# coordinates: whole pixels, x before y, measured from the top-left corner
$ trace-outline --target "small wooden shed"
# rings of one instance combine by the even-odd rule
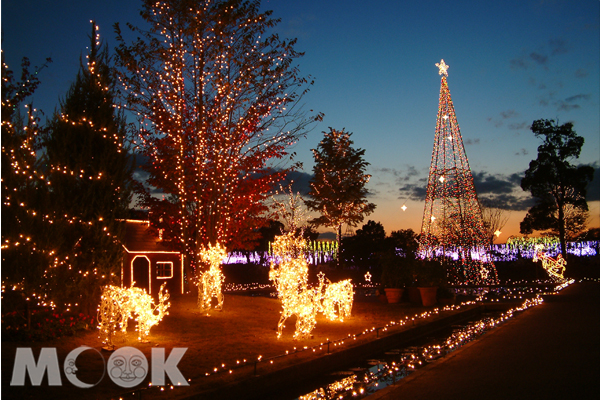
[[[182,254],[178,251],[171,250],[161,243],[160,239],[152,234],[149,230],[149,221],[131,220],[125,220],[125,227],[126,231],[123,246],[126,252],[121,266],[121,287],[129,287],[134,282],[134,286],[143,288],[156,299],[161,285],[166,282],[166,287],[171,295],[178,295],[184,293],[184,268]]]

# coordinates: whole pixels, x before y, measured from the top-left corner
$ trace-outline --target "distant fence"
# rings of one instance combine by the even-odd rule
[[[492,246],[487,255],[494,261],[513,261],[519,259],[529,259],[533,257],[535,251],[534,246],[499,244]],[[242,252],[230,252],[225,264],[248,264],[248,263],[268,265],[273,257],[266,251],[261,251],[251,252],[246,251]],[[595,256],[600,254],[600,241],[587,241],[583,242],[567,242],[567,253],[584,257]],[[307,256],[308,262],[312,265],[316,265],[328,262],[333,260],[333,253],[321,252],[310,252]],[[560,245],[557,243],[544,246],[544,252],[550,256],[555,257],[559,252]]]

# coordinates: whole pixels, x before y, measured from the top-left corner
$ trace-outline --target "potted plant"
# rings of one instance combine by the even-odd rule
[[[456,299],[456,294],[452,291],[451,291],[449,287],[445,285],[441,285],[437,292],[437,297],[439,302],[443,305],[445,305],[454,304],[454,303]]]
[[[387,255],[383,260],[381,281],[384,288],[388,303],[398,303],[402,297],[405,286],[409,284],[412,275],[410,261],[399,255],[393,253]]]
[[[417,278],[417,284],[420,293],[423,306],[431,306],[437,303],[437,291],[440,286],[444,284],[446,279],[444,269],[441,263],[434,261],[420,261],[419,264],[415,270]]]

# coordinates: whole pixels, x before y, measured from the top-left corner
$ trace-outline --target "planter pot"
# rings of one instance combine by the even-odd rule
[[[388,302],[388,300],[386,294],[380,294],[378,297],[379,301],[382,303],[387,304]]]
[[[418,287],[421,297],[423,306],[433,306],[437,301],[437,291],[438,287]]]
[[[405,289],[401,288],[385,288],[386,298],[387,296],[388,303],[396,303],[400,302],[400,300]]]
[[[421,304],[421,295],[419,289],[416,287],[409,287],[407,289],[408,291],[408,295],[410,303],[415,304]]]

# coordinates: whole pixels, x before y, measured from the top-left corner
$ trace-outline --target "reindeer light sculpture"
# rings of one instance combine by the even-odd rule
[[[279,207],[282,215],[288,226],[288,232],[275,238],[271,248],[275,261],[271,261],[269,277],[274,283],[283,308],[278,325],[277,338],[281,338],[286,321],[290,316],[296,315],[296,327],[293,339],[306,339],[311,337],[311,333],[316,325],[316,316],[318,312],[323,312],[329,320],[343,320],[350,315],[353,299],[353,288],[350,280],[343,281],[332,284],[323,273],[318,274],[319,282],[318,287],[310,287],[308,283],[308,263],[307,259],[308,243],[302,234],[303,230],[300,226],[301,217],[300,196],[295,197],[290,190],[289,205],[274,200]]]
[[[327,319],[331,321],[339,320],[341,323],[346,318],[350,316],[353,304],[353,287],[350,279],[345,280],[333,283],[325,277],[324,273],[320,272],[318,275],[319,281],[319,293],[322,293],[319,311],[323,312]]]
[[[557,255],[556,259],[551,258],[546,254],[542,252],[544,246],[539,244],[535,246],[535,251],[533,261],[536,262],[541,260],[543,268],[546,270],[551,277],[560,281],[565,280],[564,275],[567,263],[560,253]]]
[[[308,264],[304,256],[304,247],[307,242],[291,233],[278,236],[273,244],[273,255],[280,260],[278,265],[272,261],[269,276],[270,280],[274,281],[283,308],[278,325],[277,339],[281,337],[286,320],[293,315],[297,315],[294,339],[309,338],[316,324],[317,302],[318,294],[317,290],[308,288]]]
[[[160,288],[159,293],[159,302],[155,304],[153,298],[144,289],[132,286],[128,288],[123,288],[111,285],[104,286],[97,315],[99,324],[98,326],[104,347],[110,350],[114,350],[113,337],[115,332],[118,328],[124,333],[126,332],[129,318],[134,318],[137,323],[136,330],[138,333],[138,340],[143,342],[147,340],[151,327],[159,323],[168,312],[167,310],[170,306],[170,302],[167,301],[170,296],[163,283]]]

